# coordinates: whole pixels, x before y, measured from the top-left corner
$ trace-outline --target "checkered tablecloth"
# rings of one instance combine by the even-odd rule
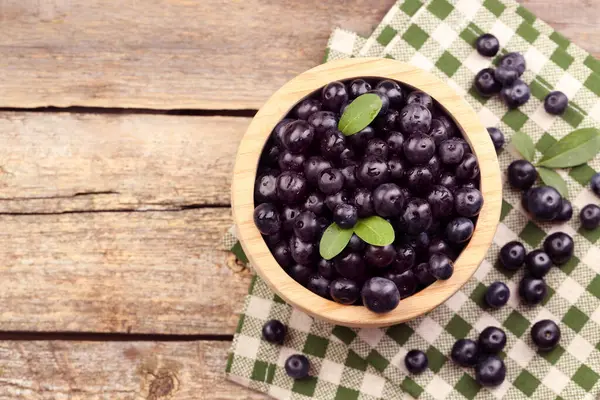
[[[585,204],[600,202],[588,188],[589,179],[600,167],[600,156],[589,163],[572,169],[559,171],[568,183],[569,197],[575,208],[575,217],[566,224],[540,223],[529,220],[520,205],[520,194],[505,184],[501,221],[491,248],[473,279],[445,303],[425,316],[404,324],[385,329],[351,329],[332,325],[313,319],[284,303],[258,277],[253,280],[236,333],[227,365],[229,379],[281,399],[460,399],[597,399],[600,393],[600,230],[590,232],[579,229],[578,212]],[[395,4],[368,39],[338,28],[330,38],[325,60],[363,56],[383,56],[409,62],[432,72],[462,93],[478,113],[485,125],[499,127],[509,139],[516,130],[527,132],[540,152],[574,129],[600,125],[600,62],[554,31],[524,8],[511,0],[405,0]],[[567,265],[552,270],[546,279],[550,291],[543,305],[532,307],[521,305],[516,288],[523,272],[509,272],[496,267],[499,248],[508,241],[521,240],[529,250],[538,248],[545,237],[554,231],[566,231],[575,239],[575,256]],[[472,46],[476,36],[489,31],[499,38],[503,51],[520,51],[529,64],[523,78],[531,86],[533,97],[521,109],[509,111],[498,99],[483,99],[472,90],[472,81],[477,72],[495,61],[478,55]],[[476,338],[479,332],[489,325],[501,326],[507,333],[508,341],[503,357],[507,368],[507,381],[493,390],[475,384],[473,370],[460,368],[449,360],[448,355],[454,340],[465,337]],[[547,318],[559,322],[563,334],[560,346],[548,353],[537,353],[528,333],[533,322]],[[497,280],[505,281],[512,293],[509,303],[500,310],[489,311],[483,307],[482,299],[486,286]],[[295,381],[285,374],[282,363],[293,353],[304,353],[311,361],[311,379]],[[264,321],[275,317],[289,326],[289,333],[282,347],[262,341],[260,332]],[[543,109],[543,99],[550,90],[560,90],[568,95],[571,105],[563,117],[549,116]],[[430,369],[421,375],[409,375],[403,364],[404,355],[413,347],[427,352]],[[498,155],[502,171],[518,154],[509,146]]]

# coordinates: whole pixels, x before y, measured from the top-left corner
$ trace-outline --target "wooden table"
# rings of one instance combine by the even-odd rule
[[[153,0],[121,1],[95,0],[5,0],[0,3],[0,187],[0,330],[0,399],[259,399],[265,397],[224,381],[225,358],[250,276],[219,248],[221,235],[231,224],[229,197],[230,175],[237,144],[254,112],[276,88],[294,75],[319,63],[330,31],[340,25],[367,35],[395,0],[298,1],[292,0]],[[531,10],[595,55],[600,55],[600,3],[594,0],[525,0]]]

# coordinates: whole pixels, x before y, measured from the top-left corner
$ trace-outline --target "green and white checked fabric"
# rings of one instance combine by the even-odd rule
[[[283,303],[258,277],[253,282],[237,331],[227,367],[228,375],[231,379],[279,398],[360,399],[380,398],[469,399],[505,398],[566,399],[596,399],[600,392],[600,232],[579,231],[577,218],[565,225],[539,224],[528,220],[520,205],[519,194],[505,186],[501,223],[489,253],[472,280],[447,302],[422,318],[386,329],[351,329],[333,326],[317,321]],[[411,62],[431,71],[463,93],[487,125],[500,127],[509,138],[517,129],[528,133],[541,151],[576,127],[597,126],[600,118],[600,84],[596,74],[598,62],[582,50],[567,41],[516,3],[493,0],[431,1],[424,3],[408,0],[397,3],[374,33],[375,44],[348,31],[336,30],[330,39],[326,60],[362,55],[360,49],[367,49],[365,55],[385,56]],[[538,248],[545,235],[558,230],[566,231],[575,238],[575,257],[568,265],[553,269],[547,279],[550,292],[543,306],[527,307],[520,305],[516,289],[521,273],[513,274],[496,267],[498,249],[509,240],[520,239],[529,249]],[[472,43],[479,34],[488,31],[498,35],[505,50],[522,52],[528,60],[528,71],[523,78],[531,85],[534,96],[521,110],[509,111],[496,99],[486,101],[470,90],[474,74],[491,63],[473,50]],[[488,325],[502,326],[508,334],[508,344],[503,355],[508,369],[506,383],[495,389],[479,388],[471,371],[457,367],[446,356],[456,338],[473,337]],[[590,177],[600,169],[600,159],[596,159],[587,165],[560,172],[568,182],[571,199],[577,211],[585,204],[598,201],[586,187]],[[547,354],[537,354],[528,334],[531,323],[544,318],[560,321],[563,335],[560,347]],[[490,312],[483,307],[482,298],[486,286],[497,279],[506,282],[514,294],[504,309]],[[283,360],[293,352],[302,352],[311,358],[313,379],[295,382],[284,375]],[[260,329],[264,320],[278,318],[290,326],[290,334],[282,348],[260,341]],[[551,117],[543,112],[542,99],[553,87],[568,93],[572,105],[564,117]],[[427,351],[431,370],[419,376],[408,375],[403,366],[403,357],[412,347]],[[516,154],[509,148],[498,155],[504,171]],[[375,45],[381,53],[372,53]]]

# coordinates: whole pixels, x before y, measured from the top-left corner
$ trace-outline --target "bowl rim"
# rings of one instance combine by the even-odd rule
[[[394,60],[378,58],[353,58],[328,62],[304,72],[289,81],[273,94],[255,115],[240,143],[235,163],[231,194],[233,215],[239,240],[251,264],[262,279],[287,303],[319,319],[336,324],[351,327],[383,327],[408,321],[422,315],[440,305],[460,289],[473,275],[482,261],[493,239],[500,217],[502,194],[501,175],[496,153],[488,133],[480,121],[475,111],[457,91],[430,73],[412,65]],[[438,281],[421,291],[400,301],[398,307],[389,313],[377,314],[362,306],[348,306],[320,297],[298,283],[277,263],[253,221],[254,199],[254,187],[259,159],[265,143],[274,127],[299,101],[330,82],[361,77],[373,77],[396,80],[430,95],[443,107],[459,128],[478,159],[480,171],[480,188],[485,199],[471,240],[455,262],[454,276],[445,281]]]

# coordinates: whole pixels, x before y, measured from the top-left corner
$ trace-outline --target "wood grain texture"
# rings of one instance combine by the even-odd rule
[[[253,400],[266,399],[265,395],[244,388],[226,380],[223,372],[230,343],[209,341],[193,342],[91,342],[69,341],[1,341],[0,346],[0,398],[15,400],[166,400],[195,400],[200,399],[223,400]]]
[[[383,327],[408,321],[424,314],[445,301],[469,280],[481,263],[491,243],[499,221],[502,196],[502,188],[497,155],[490,139],[477,114],[458,92],[428,72],[408,64],[393,60],[377,58],[355,58],[328,62],[303,73],[291,80],[276,92],[258,112],[252,121],[239,146],[234,171],[232,190],[232,208],[239,237],[246,254],[257,272],[274,291],[290,304],[317,318],[336,324],[354,327]],[[480,169],[481,189],[484,201],[473,235],[468,244],[454,264],[454,274],[446,281],[438,281],[416,294],[405,299],[392,311],[385,314],[375,314],[362,307],[349,307],[323,298],[313,293],[292,279],[275,260],[254,223],[253,216],[254,205],[253,190],[258,163],[262,148],[273,128],[298,101],[330,82],[366,76],[391,79],[407,84],[428,94],[440,104],[454,120],[477,157]]]
[[[202,208],[172,212],[106,212],[39,215],[0,215],[0,282],[4,283],[0,295],[0,329],[7,331],[66,331],[179,334],[230,334],[234,331],[250,279],[249,272],[234,273],[227,265],[229,253],[219,250],[222,236],[231,224],[230,210],[225,208]]]
[[[0,38],[0,68],[2,75],[0,86],[0,106],[13,107],[64,106],[76,105],[110,107],[128,107],[170,109],[256,109],[280,86],[295,75],[320,63],[329,36],[334,27],[342,26],[368,35],[395,1],[346,0],[331,2],[284,0],[271,1],[257,0],[235,1],[211,0],[193,1],[177,0],[167,1],[157,0],[116,2],[108,0],[3,0],[0,7],[3,34]]]
[[[600,1],[596,0],[563,0],[559,1],[547,0],[516,0],[526,7],[538,17],[546,22],[559,32],[579,46],[593,54],[596,58],[600,58],[600,30],[597,28],[600,24]]]
[[[165,210],[202,205],[228,205],[233,164],[239,141],[249,122],[249,118],[130,114],[28,113],[2,112],[0,118],[0,213],[47,213],[77,211],[127,210]]]

